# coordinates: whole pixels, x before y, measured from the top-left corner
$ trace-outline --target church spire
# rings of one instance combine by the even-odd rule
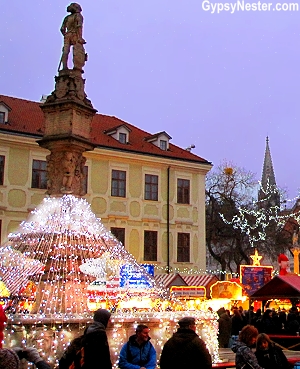
[[[276,182],[275,177],[273,166],[270,149],[269,144],[269,139],[267,135],[266,140],[266,146],[264,160],[262,177],[261,184],[264,190],[266,190],[269,183],[269,186],[276,186]]]
[[[274,170],[271,155],[269,144],[269,138],[267,135],[266,140],[266,146],[264,159],[262,177],[261,181],[261,185],[258,196],[259,201],[265,200],[263,202],[262,207],[268,207],[276,205],[276,206],[280,206],[280,195],[279,195],[276,183]]]

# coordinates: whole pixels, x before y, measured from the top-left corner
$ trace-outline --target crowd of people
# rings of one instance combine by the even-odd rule
[[[276,313],[272,310],[268,309],[263,313],[258,309],[256,313],[251,309],[245,313],[241,307],[229,311],[222,308],[218,310],[219,320],[219,347],[230,347],[235,354],[236,369],[288,369],[290,366],[282,350],[271,342],[268,333],[281,333],[284,329],[287,333],[298,332],[300,316],[296,308],[292,308],[288,314],[282,312]],[[195,367],[195,363],[201,363],[201,369],[212,369],[212,359],[204,341],[196,334],[196,323],[195,318],[187,316],[178,321],[178,329],[164,345],[159,360],[155,349],[150,340],[148,325],[140,324],[136,327],[135,334],[129,337],[128,342],[124,343],[120,351],[118,365],[119,369],[156,369],[158,362],[161,369],[178,369]],[[83,334],[72,341],[59,360],[58,369],[96,369],[98,364],[100,369],[112,369],[109,345],[106,332],[106,328],[112,314],[107,309],[98,309],[94,314],[93,322],[87,326]],[[25,360],[34,364],[39,369],[50,369],[50,365],[42,358],[37,350],[31,347],[25,347],[4,348],[0,347],[0,369],[20,369],[21,362]],[[254,353],[253,347],[257,347]]]
[[[273,309],[267,309],[262,313],[261,309],[257,309],[256,313],[252,307],[247,311],[245,312],[241,306],[239,307],[233,308],[231,312],[222,308],[218,310],[219,320],[218,318],[219,328],[219,334],[218,338],[220,347],[225,348],[230,347],[237,338],[242,328],[248,324],[252,325],[257,329],[259,333],[296,335],[300,330],[300,315],[297,308],[293,306],[287,313],[284,309],[277,312]]]
[[[246,312],[241,306],[233,308],[231,312],[222,308],[218,310],[219,320],[218,318],[219,328],[218,340],[220,348],[231,348],[235,355],[236,369],[288,369],[292,367],[288,362],[280,347],[274,344],[267,334],[299,335],[300,315],[297,308],[293,307],[287,312],[284,310],[275,311],[275,309],[267,309],[262,313],[261,308],[254,312],[253,306]]]
[[[84,334],[74,339],[67,348],[59,360],[58,369],[112,369],[109,345],[107,337],[106,330],[111,314],[105,309],[99,309],[94,312],[94,318],[92,323],[85,329]],[[165,344],[162,350],[159,360],[161,369],[181,369],[185,366],[189,367],[193,367],[196,362],[201,363],[201,369],[212,369],[212,359],[204,341],[200,338],[196,332],[196,322],[194,317],[184,317],[178,321],[179,328]],[[122,346],[119,357],[118,366],[121,369],[155,369],[157,366],[157,354],[155,349],[150,341],[149,330],[148,326],[140,323],[136,328],[134,335],[130,336],[128,341]],[[21,360],[26,360],[34,364],[39,369],[50,369],[50,365],[43,360],[38,352],[35,348],[23,348],[16,347],[12,348],[0,348],[0,369],[21,369]]]

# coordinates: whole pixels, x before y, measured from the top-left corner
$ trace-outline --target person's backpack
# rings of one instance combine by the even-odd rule
[[[69,367],[69,369],[79,369],[84,368],[84,346],[82,346],[76,353],[73,361]]]
[[[62,357],[59,361],[59,369],[83,369],[84,367],[84,356],[85,352],[84,347],[84,339],[83,341],[84,336],[83,335],[79,337],[74,339],[67,348],[64,353]]]

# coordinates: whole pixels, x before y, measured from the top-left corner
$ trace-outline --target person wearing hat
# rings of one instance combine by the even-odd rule
[[[153,346],[150,341],[149,332],[149,327],[143,324],[137,326],[135,335],[130,336],[129,341],[125,343],[120,352],[119,363],[118,365],[120,369],[156,369],[156,352]]]
[[[285,275],[290,274],[290,268],[289,261],[288,257],[284,254],[280,254],[278,257],[279,271],[279,275]]]
[[[18,356],[16,352],[15,353],[12,349],[2,348],[0,350],[0,369],[18,369],[20,361]]]
[[[195,318],[191,317],[184,317],[178,321],[179,327],[176,333],[164,344],[160,359],[160,369],[174,369],[193,368],[198,366],[202,369],[212,369],[212,360],[204,341],[196,334],[196,325]]]
[[[19,369],[20,364],[20,360],[24,359],[34,364],[37,369],[50,369],[50,365],[45,362],[41,357],[39,353],[36,348],[31,347],[23,348],[18,347],[14,347],[13,349],[4,348],[0,349],[0,369]]]

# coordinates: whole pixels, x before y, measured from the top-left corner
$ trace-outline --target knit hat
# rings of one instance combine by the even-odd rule
[[[284,254],[280,254],[278,257],[278,263],[280,263],[282,261],[289,261],[288,257]]]
[[[182,328],[187,328],[191,325],[195,325],[195,318],[193,317],[185,317],[181,319],[178,322],[178,323],[181,329]]]
[[[0,350],[0,369],[18,369],[19,367],[19,359],[17,354],[12,350],[4,348],[3,348],[1,349]]]
[[[111,315],[111,314],[108,310],[100,308],[94,312],[94,321],[102,323],[105,327],[106,328]]]

